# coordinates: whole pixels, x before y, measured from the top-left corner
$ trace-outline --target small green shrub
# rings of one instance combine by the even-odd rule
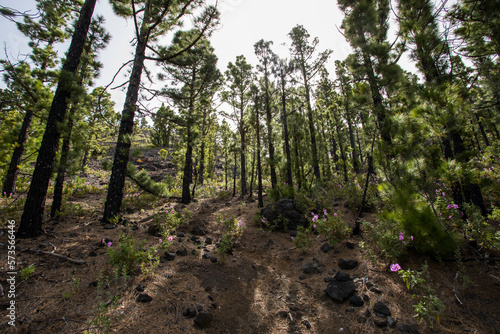
[[[312,244],[312,239],[310,235],[311,231],[311,227],[307,228],[306,228],[302,226],[298,226],[297,229],[297,236],[293,237],[292,238],[294,245],[298,248],[304,253],[306,253],[311,246]]]
[[[118,247],[112,247],[112,245],[108,244],[108,249],[107,254],[109,263],[116,267],[120,274],[124,276],[131,274],[136,273],[142,263],[146,262],[148,258],[147,256],[147,252],[143,250],[144,241],[141,241],[138,245],[133,237],[127,234],[121,234]]]
[[[351,231],[348,226],[344,223],[340,213],[328,214],[327,210],[323,208],[323,216],[320,220],[319,215],[318,215],[311,211],[312,219],[312,227],[316,229],[318,233],[326,238],[329,245],[332,246],[349,236]]]
[[[34,265],[33,264],[29,266],[22,269],[19,276],[21,280],[25,280],[29,278],[34,274],[35,270],[36,270]]]

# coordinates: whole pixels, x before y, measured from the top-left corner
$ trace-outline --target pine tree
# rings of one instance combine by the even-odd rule
[[[235,63],[229,62],[225,76],[227,89],[222,92],[222,99],[232,107],[233,113],[225,113],[225,116],[235,122],[240,136],[240,150],[241,196],[247,195],[246,166],[246,137],[249,126],[246,120],[247,108],[251,99],[250,89],[253,79],[252,66],[246,62],[246,58],[242,55],[237,57]]]
[[[171,61],[191,48],[205,35],[210,33],[216,23],[219,14],[214,7],[207,7],[200,17],[195,20],[199,32],[185,49],[180,50],[173,54],[167,53],[168,48],[155,45],[160,37],[178,27],[182,26],[182,18],[202,6],[203,0],[183,0],[174,2],[169,0],[153,1],[154,0],[138,1],[118,0],[112,2],[113,7],[116,12],[125,17],[130,17],[134,19],[136,34],[136,48],[120,125],[113,164],[103,217],[103,221],[107,222],[111,218],[119,216],[123,197],[123,191],[131,143],[131,136],[133,132],[134,120],[141,82],[141,78],[146,60],[163,61]],[[147,49],[153,50],[157,57],[145,55]]]
[[[322,67],[329,57],[332,51],[331,50],[327,50],[320,53],[317,59],[311,61],[319,43],[318,38],[314,38],[312,42],[309,42],[310,35],[303,26],[297,24],[288,35],[292,41],[291,48],[290,50],[297,69],[298,69],[302,77],[305,94],[309,130],[310,135],[312,158],[312,165],[314,170],[314,174],[317,180],[321,181],[320,169],[318,157],[318,153],[316,139],[316,132],[314,122],[314,117],[311,102],[311,81]]]
[[[58,146],[61,133],[59,126],[63,121],[67,111],[68,99],[71,95],[73,88],[73,77],[79,65],[96,0],[86,0],[80,12],[80,16],[76,25],[68,52],[67,58],[63,65],[58,84],[50,110],[46,128],[39,152],[20,225],[17,233],[18,237],[34,237],[40,235],[43,218],[45,201],[50,177],[52,172],[55,157]]]

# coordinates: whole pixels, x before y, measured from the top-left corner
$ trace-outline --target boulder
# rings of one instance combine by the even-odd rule
[[[302,226],[307,227],[309,223],[305,217],[304,218],[304,213],[300,212],[296,207],[296,201],[292,199],[288,199],[284,198],[286,199],[281,199],[274,203],[269,205],[265,208],[261,210],[261,214],[265,219],[267,224],[274,227],[275,231],[286,232],[293,230],[297,230],[297,226]]]

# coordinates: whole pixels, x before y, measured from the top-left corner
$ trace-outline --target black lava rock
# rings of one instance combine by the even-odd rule
[[[377,316],[383,317],[392,315],[390,310],[389,309],[384,303],[380,302],[376,302],[374,305],[373,309]]]
[[[168,261],[172,261],[175,260],[176,254],[174,253],[166,252],[164,256],[166,257],[164,258]]]
[[[208,327],[213,320],[213,315],[210,313],[206,311],[201,311],[195,319],[194,321],[195,325],[201,328],[204,328]]]
[[[147,294],[139,294],[139,295],[136,300],[138,302],[145,303],[147,303],[151,302],[153,298]]]
[[[361,297],[357,295],[354,295],[349,298],[349,302],[352,306],[356,307],[360,307],[364,306],[364,302],[362,298]]]
[[[296,207],[296,201],[292,199],[281,199],[274,203],[269,205],[265,208],[261,210],[261,214],[265,219],[268,224],[277,226],[275,228],[276,231],[285,232],[293,230],[297,230],[297,226],[302,226],[307,227],[309,223],[308,222],[303,213],[299,211]]]
[[[351,260],[339,259],[338,262],[339,267],[344,270],[348,270],[353,269],[357,267],[358,263],[356,260]]]
[[[342,281],[344,282],[350,280],[350,275],[344,272],[338,271],[334,277],[337,281]]]
[[[355,292],[355,284],[351,281],[340,281],[334,280],[327,286],[326,291],[327,295],[331,297],[334,301],[338,303],[342,303],[348,298]]]
[[[324,243],[321,247],[320,249],[322,251],[320,252],[327,253],[331,250],[329,249],[331,249],[328,243]]]
[[[186,248],[183,248],[176,251],[176,253],[177,255],[182,256],[187,256],[188,254],[188,252]]]
[[[195,317],[197,313],[195,308],[193,307],[185,307],[182,312],[182,315],[189,318]]]
[[[303,272],[307,274],[314,274],[318,272],[318,267],[319,267],[318,263],[305,263],[303,268]]]

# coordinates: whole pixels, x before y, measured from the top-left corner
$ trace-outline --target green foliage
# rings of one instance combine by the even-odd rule
[[[350,235],[351,231],[348,226],[344,223],[340,213],[329,214],[326,209],[323,209],[323,217],[320,219],[318,215],[311,211],[312,219],[312,223],[310,224],[314,229],[314,225],[319,234],[326,238],[327,241],[330,246],[333,246],[337,243],[346,238]]]
[[[19,276],[21,280],[25,280],[29,278],[34,274],[36,269],[34,265],[33,264],[29,266],[22,269],[20,272]]]
[[[386,256],[392,259],[396,259],[406,254],[410,246],[415,251],[421,254],[426,254],[440,256],[449,256],[453,254],[455,250],[455,240],[450,238],[439,221],[440,217],[436,215],[428,201],[418,194],[414,193],[411,187],[402,185],[397,188],[393,187],[387,183],[382,183],[379,187],[383,199],[386,204],[386,208],[379,213],[377,225],[366,224],[367,229]],[[406,236],[414,236],[412,243],[406,243],[402,247],[402,242],[397,238],[401,232]]]
[[[302,226],[298,226],[297,229],[297,236],[292,238],[294,245],[298,248],[303,252],[306,253],[311,246],[312,244],[312,239],[310,235],[311,233],[311,227],[307,228],[306,228]]]
[[[221,235],[221,239],[217,245],[217,254],[220,258],[220,260],[223,264],[225,262],[227,254],[231,252],[235,243],[242,235],[245,227],[241,220],[236,221],[234,217],[227,219],[223,219],[222,215],[219,211],[217,222],[218,228]]]
[[[132,236],[127,234],[121,234],[120,239],[118,243],[118,247],[109,246],[107,253],[109,263],[116,267],[117,271],[124,276],[131,274],[137,273],[139,266],[148,260],[148,256],[147,251],[143,251],[143,247],[145,242],[144,240],[138,244]]]
[[[424,263],[423,270],[419,272],[410,269],[406,270],[399,270],[398,273],[405,283],[408,290],[413,290],[416,292],[411,298],[418,300],[418,303],[414,305],[415,316],[419,322],[426,320],[431,328],[433,328],[435,320],[439,326],[440,320],[440,315],[443,313],[444,305],[439,298],[435,295],[435,291],[429,285],[424,275],[429,279],[428,266]]]
[[[71,291],[63,293],[63,298],[67,300],[71,298],[72,296],[77,294],[79,290],[80,286],[81,280],[74,275],[72,277],[72,287]]]

